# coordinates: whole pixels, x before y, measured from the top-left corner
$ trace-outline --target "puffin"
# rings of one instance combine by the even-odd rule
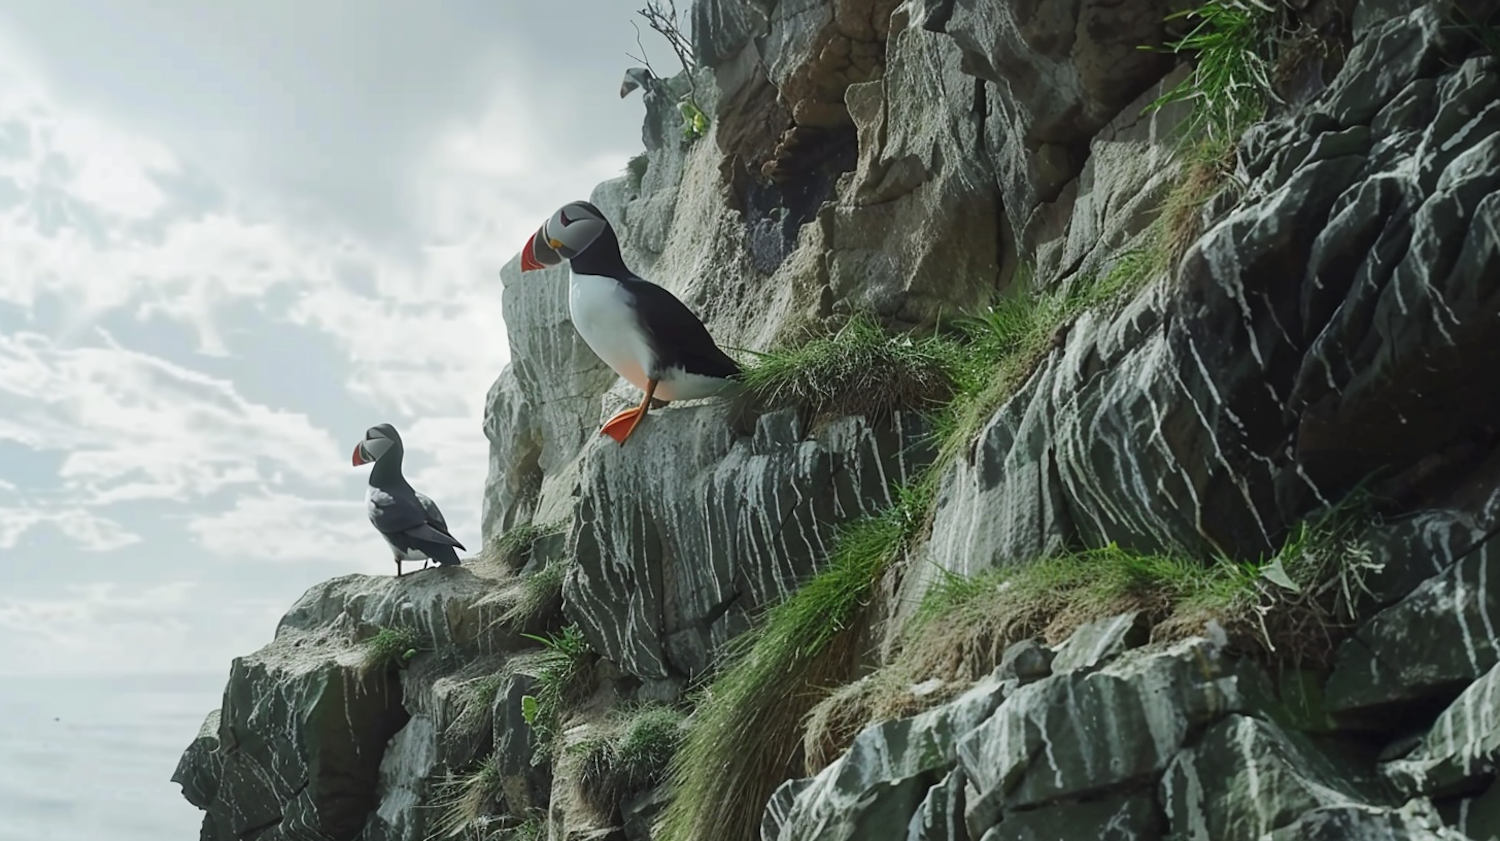
[[[573,201],[556,210],[526,242],[521,253],[521,272],[538,270],[570,261],[569,308],[572,322],[582,339],[605,364],[645,394],[639,406],[621,411],[602,426],[601,432],[623,445],[650,410],[670,402],[715,396],[735,388],[742,376],[741,366],[718,346],[700,319],[671,292],[635,274],[624,263],[617,235],[605,215],[589,201]]]
[[[468,551],[453,537],[439,508],[429,497],[413,489],[402,474],[404,447],[399,434],[391,424],[383,423],[367,429],[363,440],[353,449],[353,466],[375,463],[370,473],[367,494],[367,508],[370,521],[391,547],[397,568],[397,578],[402,576],[402,561],[424,560],[423,570],[427,568],[426,561],[435,561],[441,566],[460,565],[460,560],[455,549]]]

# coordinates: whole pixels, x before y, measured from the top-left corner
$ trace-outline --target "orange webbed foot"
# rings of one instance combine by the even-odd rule
[[[622,445],[632,433],[642,417],[643,413],[637,407],[621,411],[604,424],[600,433],[607,435]]]

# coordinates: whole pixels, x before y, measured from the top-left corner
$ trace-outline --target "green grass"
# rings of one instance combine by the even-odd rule
[[[954,386],[950,373],[955,352],[953,341],[939,337],[890,336],[871,317],[860,313],[835,333],[758,355],[753,365],[745,367],[744,384],[764,404],[774,406],[793,404],[805,407],[815,420],[862,414],[876,419],[902,409],[930,409],[948,399]]]
[[[663,841],[756,837],[761,811],[775,787],[793,773],[800,744],[799,722],[818,700],[816,687],[835,685],[847,679],[854,660],[851,629],[858,623],[877,581],[919,532],[929,502],[922,493],[900,494],[897,503],[882,514],[857,521],[843,528],[825,569],[768,612],[762,624],[733,641],[728,664],[708,686],[683,745],[674,758],[669,779],[673,791],[661,828]]]
[[[544,637],[524,635],[543,644],[545,653],[535,671],[536,693],[522,697],[523,716],[531,728],[533,737],[533,765],[549,761],[556,753],[557,739],[566,710],[580,700],[589,688],[593,651],[577,625],[573,624],[564,628],[560,634]]]
[[[578,772],[573,784],[578,795],[600,818],[611,820],[621,801],[651,789],[664,780],[670,762],[682,741],[684,733],[682,712],[658,703],[649,703],[621,712],[610,726],[608,733],[577,745]]]
[[[542,614],[550,607],[560,602],[568,565],[563,559],[551,559],[541,569],[521,579],[513,600],[499,621],[519,627],[524,627],[542,618]]]
[[[1185,19],[1194,25],[1182,38],[1167,43],[1164,49],[1176,54],[1188,53],[1194,57],[1193,73],[1146,108],[1149,112],[1174,102],[1189,102],[1192,109],[1181,130],[1184,143],[1206,141],[1218,147],[1233,146],[1250,125],[1263,118],[1275,95],[1271,77],[1278,32],[1278,12],[1273,0],[1210,0],[1200,6],[1169,15],[1167,20]]]
[[[494,540],[491,545],[493,557],[510,570],[518,570],[530,560],[533,548],[537,540],[564,532],[567,526],[566,519],[544,524],[525,523],[511,528]]]
[[[478,767],[466,774],[449,776],[434,785],[432,809],[436,811],[428,835],[429,839],[460,838],[478,819],[494,813],[501,805],[502,795],[501,775],[492,757],[483,761]]]
[[[364,651],[360,669],[362,673],[388,669],[392,667],[403,667],[423,649],[423,637],[417,628],[406,626],[398,627],[379,627],[374,635],[363,642]]]

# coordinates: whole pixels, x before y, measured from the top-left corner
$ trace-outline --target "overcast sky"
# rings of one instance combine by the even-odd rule
[[[442,506],[457,537],[475,550],[487,447],[481,428],[484,394],[507,360],[497,271],[553,209],[616,174],[640,147],[641,99],[618,99],[619,80],[637,46],[632,3],[615,0],[446,0],[436,3],[354,0],[6,0],[0,7],[0,631],[0,673],[227,672],[229,659],[268,642],[277,619],[310,584],[348,572],[393,573],[388,549],[366,520],[363,497],[368,468],[353,469],[349,455],[368,425],[391,421],[407,440],[407,477]],[[676,69],[664,43],[646,42],[657,69]]]

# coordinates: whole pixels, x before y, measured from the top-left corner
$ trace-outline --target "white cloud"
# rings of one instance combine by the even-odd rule
[[[263,492],[257,495],[238,498],[231,509],[194,519],[187,528],[203,548],[216,554],[272,562],[322,561],[341,565],[353,572],[358,566],[371,571],[374,558],[390,563],[389,549],[370,524],[362,496],[345,500],[310,499],[286,493]]]
[[[267,407],[245,400],[231,383],[119,345],[101,330],[102,346],[61,347],[45,336],[28,332],[0,338],[0,440],[13,440],[36,450],[65,452],[58,475],[81,502],[96,504],[143,499],[191,500],[234,486],[258,482],[262,465],[314,484],[330,484],[330,467],[339,463],[340,445],[304,414]]]
[[[22,536],[36,527],[49,524],[83,551],[108,552],[138,543],[141,539],[117,522],[80,507],[49,509],[26,506],[0,508],[0,549],[11,549],[17,546]],[[16,487],[0,481],[0,488],[12,490]]]

